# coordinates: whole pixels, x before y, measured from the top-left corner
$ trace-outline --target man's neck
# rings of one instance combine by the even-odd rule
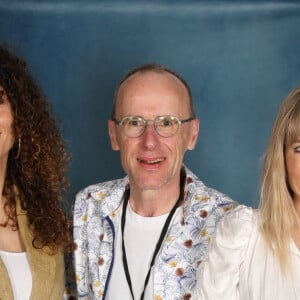
[[[179,185],[178,188],[167,191],[164,189],[158,190],[154,190],[138,191],[134,189],[131,189],[130,192],[129,204],[130,204],[132,210],[136,213],[142,216],[149,217],[153,217],[165,214],[170,212],[173,207],[178,199],[180,191]]]

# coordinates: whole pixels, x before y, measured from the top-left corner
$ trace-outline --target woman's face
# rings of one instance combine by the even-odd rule
[[[299,141],[292,143],[290,146],[286,147],[285,153],[285,157],[287,172],[288,181],[291,189],[293,192],[293,199],[299,203],[300,199],[300,141]]]
[[[0,163],[5,162],[6,162],[7,158],[8,158],[8,154],[13,145],[14,141],[13,126],[12,128],[13,122],[13,118],[11,106],[6,94],[2,86],[0,84]]]

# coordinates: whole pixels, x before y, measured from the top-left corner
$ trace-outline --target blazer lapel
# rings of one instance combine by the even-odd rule
[[[30,300],[50,299],[55,275],[56,262],[55,255],[49,255],[47,252],[48,248],[42,249],[37,249],[33,247],[32,243],[33,237],[29,227],[27,216],[25,211],[21,209],[20,202],[18,199],[16,209],[19,228],[22,239],[25,246],[31,268],[32,274],[32,282],[33,282],[31,295]]]

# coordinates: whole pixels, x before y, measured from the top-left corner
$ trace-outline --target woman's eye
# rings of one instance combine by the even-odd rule
[[[300,145],[299,145],[295,147],[294,150],[295,152],[300,153]]]
[[[2,104],[4,101],[4,90],[0,90],[0,103]]]

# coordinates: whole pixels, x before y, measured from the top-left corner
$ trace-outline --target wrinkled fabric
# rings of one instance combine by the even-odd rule
[[[192,299],[195,300],[216,300],[220,299],[241,300],[293,300],[300,299],[300,252],[295,243],[291,239],[290,243],[291,263],[292,269],[285,276],[281,271],[279,262],[263,239],[259,229],[259,211],[241,205],[235,209],[222,220],[217,227],[216,236],[213,240],[207,253],[207,257],[199,269],[198,280],[196,291]]]

